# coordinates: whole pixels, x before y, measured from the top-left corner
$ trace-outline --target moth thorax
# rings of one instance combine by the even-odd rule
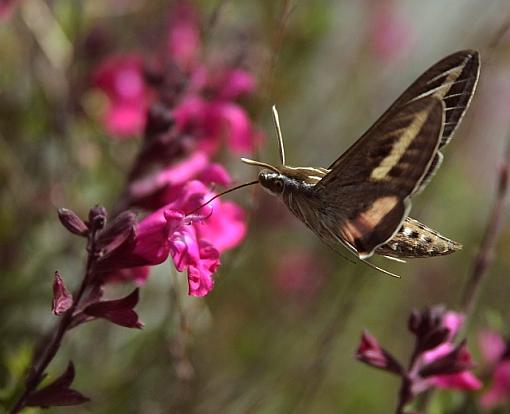
[[[272,171],[266,170],[262,170],[258,176],[258,180],[263,189],[269,193],[273,195],[279,195],[283,192],[284,186],[284,177],[280,174]]]

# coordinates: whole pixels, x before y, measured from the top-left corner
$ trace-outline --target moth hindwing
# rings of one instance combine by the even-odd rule
[[[277,166],[248,159],[242,159],[248,164],[266,168],[259,173],[258,180],[262,187],[272,194],[279,196],[291,211],[325,242],[335,249],[341,244],[364,261],[375,253],[395,258],[427,257],[452,253],[460,248],[460,244],[450,240],[408,216],[411,205],[411,198],[423,189],[440,166],[443,157],[439,150],[449,143],[470,102],[478,80],[480,63],[477,51],[465,50],[453,54],[439,61],[418,78],[363,135],[328,168],[292,167],[286,164],[282,137],[277,112],[273,106],[273,113],[277,131],[281,165]]]

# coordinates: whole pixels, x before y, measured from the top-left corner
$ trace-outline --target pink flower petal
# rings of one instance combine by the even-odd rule
[[[234,248],[243,240],[246,234],[246,221],[244,211],[232,201],[223,202],[216,200],[212,203],[212,214],[205,220],[196,224],[195,227],[200,239],[206,240],[212,244],[221,252]]]
[[[198,24],[198,18],[196,12],[190,5],[185,2],[180,2],[172,11],[170,19],[168,36],[167,41],[167,49],[170,57],[180,66],[182,70],[188,70],[195,62],[201,44],[200,39],[200,32]]]
[[[116,137],[124,137],[140,135],[143,131],[145,126],[147,109],[145,105],[137,105],[125,104],[117,102],[113,102],[111,108],[104,114],[104,122],[107,132]]]
[[[472,391],[480,389],[482,387],[482,383],[480,381],[475,375],[468,371],[464,371],[454,374],[444,375],[440,375],[430,378],[433,385],[438,388],[449,389],[455,389]]]
[[[92,78],[93,85],[103,91],[108,98],[108,106],[104,115],[105,127],[109,133],[120,137],[138,135],[142,133],[145,124],[149,98],[149,92],[145,85],[143,74],[143,59],[138,55],[132,54],[109,57],[95,71]]]
[[[465,317],[463,314],[453,311],[449,311],[444,314],[443,319],[443,326],[450,329],[449,340],[452,340],[456,335],[458,331],[462,325],[464,321]]]
[[[217,184],[225,186],[231,183],[231,179],[229,174],[224,167],[219,164],[210,164],[199,174],[198,179],[206,184]]]
[[[482,396],[480,401],[483,407],[488,408],[492,408],[503,404],[509,401],[510,393],[510,360],[505,360],[497,365],[492,377],[491,386],[483,396]]]
[[[219,98],[223,100],[234,100],[242,95],[252,93],[255,88],[255,79],[251,74],[241,69],[232,69],[232,70],[224,72],[219,80]]]
[[[498,332],[488,329],[483,331],[479,335],[479,344],[480,350],[484,359],[488,365],[493,366],[499,361],[506,349],[506,344],[504,340]]]
[[[253,144],[251,122],[245,110],[238,105],[233,103],[216,103],[214,107],[210,110],[214,111],[218,111],[222,123],[226,130],[228,144],[231,150],[238,153],[249,152],[253,149]]]
[[[73,304],[73,299],[72,295],[65,286],[62,278],[59,272],[55,272],[55,277],[53,287],[53,293],[52,310],[55,315],[59,315],[66,312]]]

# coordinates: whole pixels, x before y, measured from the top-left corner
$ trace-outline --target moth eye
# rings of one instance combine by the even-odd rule
[[[278,178],[274,180],[274,188],[275,192],[280,193],[283,191],[284,184],[282,179]]]

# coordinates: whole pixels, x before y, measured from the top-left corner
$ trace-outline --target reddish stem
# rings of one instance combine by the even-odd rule
[[[461,308],[466,314],[466,321],[475,309],[482,285],[488,274],[489,268],[493,260],[495,248],[500,234],[502,230],[505,216],[505,209],[508,190],[508,177],[510,165],[510,139],[505,152],[505,156],[499,173],[497,191],[495,199],[478,253],[473,263],[472,270],[461,297]]]
[[[64,335],[68,331],[73,320],[74,314],[92,278],[94,264],[96,259],[95,244],[95,232],[90,232],[89,241],[87,263],[85,273],[81,283],[77,290],[73,296],[73,305],[66,311],[57,325],[55,333],[51,338],[46,337],[43,339],[49,342],[41,345],[42,351],[35,355],[30,367],[28,376],[25,383],[25,389],[23,393],[9,412],[11,414],[18,414],[26,405],[29,397],[36,389],[42,380],[47,367],[50,364],[60,348]]]

